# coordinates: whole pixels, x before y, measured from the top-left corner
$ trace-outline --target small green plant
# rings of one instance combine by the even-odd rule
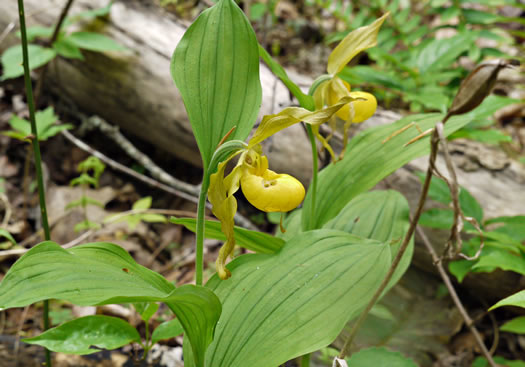
[[[86,195],[86,189],[90,187],[98,188],[100,177],[105,169],[105,165],[97,158],[92,155],[85,160],[78,164],[77,169],[80,174],[81,175],[71,180],[70,185],[73,186],[80,186],[82,189],[82,195],[80,199],[72,201],[66,205],[66,211],[77,207],[81,208],[84,216],[84,220],[74,226],[74,231],[77,232],[92,229],[99,229],[101,224],[90,221],[88,217],[87,208],[90,205],[101,207],[104,205],[97,200]]]
[[[118,51],[122,51],[126,50],[125,48],[110,38],[98,33],[83,31],[69,31],[67,28],[81,20],[88,20],[108,15],[113,2],[110,2],[107,6],[99,9],[90,10],[66,18],[63,24],[64,29],[60,29],[54,40],[50,47],[41,45],[37,43],[32,43],[28,45],[29,64],[31,70],[43,66],[58,56],[70,59],[84,59],[81,49],[95,52]],[[0,58],[3,69],[3,74],[0,78],[0,80],[4,80],[18,77],[23,75],[24,71],[22,67],[22,50],[20,45],[14,45],[3,52]],[[27,36],[28,42],[33,42],[39,39],[48,40],[53,37],[54,27],[47,27],[35,26],[27,28]]]
[[[127,222],[129,229],[132,230],[142,221],[149,223],[165,223],[168,221],[164,215],[150,212],[152,201],[152,197],[148,196],[140,199],[135,202],[132,207],[131,211],[123,213],[112,215],[108,217],[104,220],[105,223],[114,222],[119,222],[123,221]]]
[[[74,125],[68,124],[57,124],[58,116],[54,113],[54,109],[50,106],[44,110],[36,112],[36,122],[38,133],[38,137],[39,141],[45,141],[55,136],[63,130],[72,129]],[[21,141],[30,142],[32,138],[31,127],[30,122],[14,114],[9,120],[9,124],[12,130],[2,132],[2,134]]]

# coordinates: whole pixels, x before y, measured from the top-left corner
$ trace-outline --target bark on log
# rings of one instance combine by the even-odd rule
[[[139,0],[117,0],[111,9],[109,20],[92,23],[88,26],[106,34],[131,50],[125,53],[85,53],[86,61],[57,59],[47,73],[46,85],[66,95],[86,113],[96,114],[117,125],[127,132],[149,141],[178,158],[199,166],[201,162],[182,100],[170,76],[169,67],[170,58],[187,25],[161,9]],[[452,149],[458,170],[459,181],[479,200],[489,217],[523,214],[525,199],[525,170],[523,165],[509,160],[499,153],[480,144],[462,141],[453,143]],[[309,144],[300,126],[294,126],[267,140],[264,147],[275,171],[291,173],[306,183],[311,175],[311,156]],[[468,276],[465,283],[481,290],[491,299],[500,298],[524,287],[524,278],[512,272],[500,272],[504,279],[494,278],[499,274],[483,275]],[[403,193],[414,208],[419,194],[420,184],[412,172],[426,169],[426,157],[414,161],[390,176],[386,181],[389,186]],[[263,102],[260,115],[278,112],[281,104],[289,103],[289,92],[262,64]],[[53,25],[65,1],[49,0],[25,0],[29,25]],[[18,18],[16,1],[0,1],[0,31]],[[108,0],[76,0],[70,13],[106,6]],[[401,116],[387,111],[380,111],[362,127],[393,122]],[[422,247],[416,251],[415,263],[427,270],[434,268]],[[436,245],[444,244],[445,232],[432,232],[431,237]],[[0,47],[0,51],[18,40],[12,35]],[[307,77],[295,76],[299,81],[304,80],[306,86],[310,82]]]

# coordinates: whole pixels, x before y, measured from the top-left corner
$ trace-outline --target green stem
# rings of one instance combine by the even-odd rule
[[[313,170],[312,175],[312,179],[309,190],[312,192],[311,199],[311,210],[310,214],[312,218],[315,218],[315,211],[316,199],[318,176],[318,160],[317,147],[315,137],[311,125],[306,124],[307,131],[309,139],[311,144],[312,154],[312,168]]]
[[[40,207],[45,240],[50,240],[50,233],[47,215],[43,178],[41,163],[41,157],[35,115],[35,109],[31,81],[29,64],[24,6],[23,0],[18,0],[19,17],[21,36],[25,86],[30,118],[32,136],[32,143],[34,154]],[[49,300],[44,301],[44,330],[49,329]],[[46,349],[46,366],[51,367],[51,358],[49,350]]]
[[[310,366],[310,362],[311,354],[309,353],[304,355],[301,358],[301,367],[308,367]]]
[[[208,169],[204,169],[203,175],[203,179],[199,196],[199,199],[197,211],[196,236],[196,244],[195,277],[196,285],[203,285],[203,258],[204,236],[204,219],[207,193],[209,185],[209,176],[207,170]]]

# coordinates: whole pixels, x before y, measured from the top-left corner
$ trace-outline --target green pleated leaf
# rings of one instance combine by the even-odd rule
[[[93,315],[82,317],[65,323],[57,327],[48,330],[36,337],[23,339],[25,343],[41,345],[52,351],[70,354],[84,355],[94,353],[100,351],[101,349],[112,350],[133,342],[140,342],[141,338],[136,329],[127,322],[121,319],[114,317],[99,315]]]
[[[394,259],[404,238],[409,226],[409,206],[407,200],[397,191],[390,190],[386,191],[373,191],[362,194],[356,197],[345,206],[337,216],[325,224],[322,228],[340,230],[365,238],[376,240],[390,245],[391,254],[391,258]],[[389,284],[388,289],[398,281],[407,269],[410,264],[414,248],[414,243],[412,238]]]
[[[405,367],[417,367],[413,360],[404,356],[400,353],[389,350],[383,347],[371,347],[373,348],[364,349],[354,354],[349,358],[347,359],[348,367],[367,367],[372,366]]]
[[[22,307],[43,300],[53,298],[65,300],[78,305],[91,305],[107,303],[116,303],[115,299],[126,302],[155,301],[160,298],[165,298],[176,288],[160,275],[144,267],[137,264],[134,260],[125,250],[114,244],[101,242],[82,245],[66,250],[55,243],[48,241],[35,246],[16,262],[10,269],[0,285],[0,308]]]
[[[214,290],[223,303],[223,311],[215,333],[215,338],[206,355],[206,365],[216,367],[264,367],[280,365],[293,358],[329,345],[337,336],[353,312],[364,307],[384,277],[390,262],[389,245],[365,239],[339,231],[323,229],[302,234],[291,239],[276,255],[259,254],[244,255],[227,264],[233,275],[229,280],[221,280],[215,275],[206,286]]]
[[[262,92],[259,77],[259,57],[258,44],[250,24],[244,14],[232,0],[221,0],[215,5],[202,13],[188,29],[176,49],[171,62],[171,74],[181,93],[202,157],[204,166],[208,167],[213,152],[221,140],[234,126],[235,128],[229,139],[245,140],[254,124],[261,104]]]
[[[236,244],[249,250],[259,253],[265,253],[269,254],[277,252],[284,244],[284,240],[270,235],[266,233],[248,230],[240,227],[234,226],[234,233]],[[221,224],[217,221],[205,220],[205,237],[225,241],[226,237],[221,230]],[[196,220],[192,218],[175,218],[173,217],[169,220],[173,223],[183,225],[191,231],[195,232],[196,228]]]
[[[190,341],[198,367],[202,367],[204,362],[204,354],[213,337],[213,331],[221,312],[220,300],[208,289],[200,286],[186,285],[176,288],[159,274],[137,264],[129,254],[117,245],[102,242],[82,245],[66,250],[55,243],[48,241],[40,244],[31,249],[12,266],[0,284],[0,308],[22,307],[46,299],[62,299],[78,305],[93,305],[135,302],[165,302],[179,319]]]
[[[316,216],[310,217],[312,201],[311,190],[307,195],[303,207],[302,216],[303,230],[318,228],[337,215],[345,205],[357,195],[372,188],[381,180],[405,164],[418,157],[430,153],[429,137],[424,138],[406,147],[402,146],[420,133],[416,128],[410,128],[383,144],[383,141],[393,133],[412,122],[416,122],[423,131],[433,127],[444,116],[437,114],[423,114],[403,118],[392,124],[368,129],[352,139],[347,147],[344,159],[323,169],[319,175],[315,208]],[[472,115],[453,117],[448,121],[445,127],[445,135],[449,135],[472,120]]]

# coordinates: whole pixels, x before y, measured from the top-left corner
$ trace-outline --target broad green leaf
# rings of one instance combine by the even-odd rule
[[[341,230],[365,238],[376,240],[390,245],[391,254],[391,258],[394,259],[403,241],[409,225],[409,208],[408,203],[404,197],[398,192],[391,190],[386,191],[373,191],[362,194],[356,197],[345,206],[337,216],[325,224],[322,228]],[[414,243],[412,238],[389,284],[389,288],[395,284],[402,276],[410,264],[414,248]]]
[[[364,349],[352,355],[350,358],[347,358],[348,367],[367,367],[372,366],[405,367],[417,367],[413,360],[404,356],[400,353],[389,350],[383,347],[373,347],[371,348]]]
[[[507,322],[499,328],[502,331],[510,332],[520,334],[525,334],[525,316],[521,316],[513,319]]]
[[[102,226],[100,224],[86,219],[78,223],[74,226],[74,231],[77,232],[78,232],[91,229],[98,229]]]
[[[135,210],[145,210],[150,208],[152,203],[152,198],[151,196],[147,196],[138,200],[133,204],[132,209]]]
[[[520,307],[525,308],[525,290],[523,290],[510,296],[498,302],[490,308],[489,307],[489,311],[499,307],[506,306],[516,306]]]
[[[186,285],[176,288],[159,274],[137,264],[129,254],[117,245],[102,242],[82,245],[66,250],[55,243],[48,241],[35,246],[17,261],[10,269],[0,284],[0,308],[22,307],[46,299],[62,299],[78,305],[96,305],[116,303],[151,302],[165,302],[179,319],[191,342],[198,367],[202,367],[206,348],[213,338],[213,331],[221,312],[220,300],[208,289],[200,286]]]
[[[16,241],[8,231],[2,228],[0,228],[0,238],[2,238],[2,237],[8,240],[13,245],[17,245],[17,243]]]
[[[55,243],[48,241],[35,246],[16,262],[10,269],[0,285],[0,308],[22,307],[43,300],[52,298],[65,300],[78,305],[90,305],[116,303],[113,299],[117,298],[121,302],[127,302],[152,301],[166,297],[174,290],[174,286],[157,273],[137,264],[127,252],[117,245],[102,242],[82,245],[66,250]]]
[[[236,244],[249,250],[259,253],[264,253],[269,254],[277,252],[284,244],[283,240],[263,232],[252,231],[240,227],[234,226],[234,233]],[[221,224],[217,221],[205,220],[205,237],[225,241],[226,237],[221,230]],[[173,223],[185,226],[189,230],[195,232],[196,228],[196,220],[192,218],[175,218],[173,217],[169,220]]]
[[[119,318],[100,315],[92,315],[79,318],[65,323],[57,327],[48,330],[36,337],[23,339],[25,343],[40,345],[52,351],[69,354],[84,355],[94,353],[100,351],[101,349],[110,350],[118,348],[133,342],[140,342],[141,338],[136,329],[127,322]]]
[[[369,25],[361,27],[349,33],[338,45],[331,53],[328,59],[327,70],[329,74],[335,75],[341,71],[351,59],[361,52],[369,48],[374,47],[377,43],[377,35],[381,26],[390,13],[386,13]]]
[[[84,60],[84,57],[79,47],[77,47],[74,43],[67,39],[60,39],[55,41],[52,46],[55,50],[57,54],[63,57],[74,59]]]
[[[474,9],[462,9],[462,14],[465,18],[465,21],[470,24],[489,24],[502,21],[506,18],[501,16],[500,15]]]
[[[239,367],[243,366],[260,367],[277,366],[293,358],[329,345],[336,337],[351,315],[365,306],[385,275],[390,262],[390,251],[387,244],[365,239],[339,231],[323,230],[304,233],[291,239],[276,255],[255,254],[240,256],[228,265],[233,277],[222,281],[215,275],[207,284],[223,302],[223,311],[215,333],[215,338],[206,355],[207,366],[222,367]]]
[[[259,54],[257,40],[248,20],[233,0],[220,0],[217,4],[203,12],[188,29],[179,43],[171,60],[171,74],[182,96],[205,167],[209,164],[213,153],[224,136],[233,128],[230,139],[245,140],[253,127],[261,104],[262,92],[259,77]]]
[[[525,222],[519,223],[521,224],[515,223],[507,224],[503,226],[496,228],[493,232],[499,233],[507,236],[511,238],[515,241],[521,242],[525,242]],[[525,252],[525,248],[521,249]]]
[[[3,74],[0,81],[21,76],[24,74],[23,66],[22,45],[14,45],[2,53],[0,59],[3,69]],[[28,48],[29,64],[30,70],[37,68],[46,64],[56,56],[56,52],[52,49],[29,43]]]
[[[317,200],[315,206],[316,217],[310,217],[312,201],[311,190],[307,194],[303,206],[302,217],[303,229],[309,229],[318,228],[337,215],[344,206],[357,195],[372,188],[382,179],[413,159],[429,153],[430,148],[428,138],[422,139],[406,147],[402,146],[420,133],[415,128],[411,128],[384,143],[382,142],[393,133],[412,122],[416,122],[423,131],[433,127],[444,116],[437,114],[427,114],[406,117],[392,124],[368,129],[355,137],[350,141],[343,159],[335,164],[331,164],[320,172],[318,180]],[[465,125],[470,121],[470,117],[458,116],[450,119],[445,126],[445,136]]]
[[[525,256],[517,255],[507,251],[495,249],[489,252],[487,251],[484,252],[477,263],[473,267],[473,269],[478,269],[487,267],[490,268],[500,268],[507,271],[513,271],[523,275],[525,275]]]
[[[464,52],[468,50],[471,44],[477,36],[474,32],[465,32],[446,39],[434,39],[422,48],[416,58],[414,67],[417,67],[420,73],[434,72],[443,68],[448,67]]]
[[[126,51],[127,49],[112,39],[106,36],[99,33],[81,31],[79,32],[75,32],[63,38],[63,40],[81,49],[97,52],[114,51]]]
[[[312,97],[302,92],[302,91],[288,76],[286,72],[282,66],[272,58],[264,48],[259,43],[259,54],[260,56],[272,71],[286,86],[289,90],[297,99],[302,107],[312,111],[315,107],[314,102]]]
[[[185,331],[180,323],[179,319],[176,318],[169,321],[164,322],[155,328],[151,336],[152,343],[154,344],[161,340],[171,339],[180,335]]]

